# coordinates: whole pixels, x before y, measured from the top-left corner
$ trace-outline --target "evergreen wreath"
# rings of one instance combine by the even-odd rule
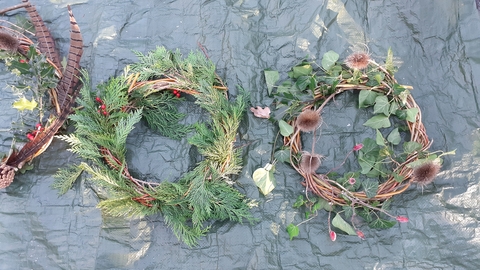
[[[432,182],[440,170],[443,156],[454,152],[428,152],[431,143],[421,118],[421,111],[410,92],[413,87],[399,84],[394,77],[396,70],[393,64],[393,53],[389,50],[384,67],[377,63],[366,52],[356,52],[348,56],[343,63],[338,61],[339,55],[331,50],[323,56],[319,70],[314,70],[315,63],[304,60],[289,72],[289,79],[276,86],[279,75],[277,71],[264,71],[269,90],[276,99],[277,110],[274,118],[278,121],[280,133],[283,137],[283,146],[274,153],[275,159],[272,164],[278,161],[289,163],[303,178],[302,184],[306,189],[306,195],[300,195],[294,204],[295,208],[302,206],[307,206],[307,221],[317,215],[317,211],[321,209],[328,211],[328,225],[330,238],[335,242],[336,232],[331,229],[331,225],[343,232],[364,239],[365,235],[359,228],[364,222],[370,227],[380,229],[390,228],[398,222],[407,222],[409,218],[402,216],[394,216],[387,211],[392,197],[406,191],[413,182],[422,188]],[[357,144],[347,153],[344,161],[334,168],[325,171],[321,166],[324,156],[315,152],[316,132],[323,122],[322,113],[325,106],[337,96],[347,91],[358,91],[359,108],[373,107],[373,116],[362,125],[376,129],[376,138],[368,138]],[[335,171],[344,166],[347,159],[353,152],[358,162],[357,170],[348,167],[342,176]],[[291,239],[299,234],[298,224],[290,224],[287,229]],[[313,135],[311,151],[305,150],[303,143],[306,135]],[[331,221],[332,212],[337,213]],[[309,192],[317,196],[312,197]]]
[[[84,79],[78,102],[81,107],[70,117],[76,129],[73,134],[58,137],[70,143],[71,151],[88,161],[57,172],[54,186],[62,193],[66,193],[83,170],[88,172],[93,183],[107,192],[107,198],[98,204],[104,213],[115,216],[138,217],[159,213],[163,215],[165,222],[173,231],[177,237],[189,246],[196,245],[199,238],[209,230],[208,221],[219,220],[228,220],[240,222],[244,219],[253,222],[248,199],[232,186],[231,176],[241,172],[241,150],[234,146],[238,129],[245,110],[245,93],[241,92],[233,102],[228,100],[226,88],[215,72],[215,65],[199,52],[192,52],[185,59],[178,50],[173,52],[159,46],[155,50],[145,55],[137,52],[139,61],[125,68],[123,75],[111,79],[107,82],[98,86],[96,96],[89,85],[88,76],[84,71]],[[126,158],[126,138],[136,124],[143,118],[149,127],[173,139],[185,137],[192,127],[178,123],[185,116],[178,111],[176,105],[183,95],[189,94],[196,99],[195,103],[209,113],[211,119],[206,123],[196,123],[193,128],[197,132],[187,140],[205,157],[193,170],[186,173],[176,182],[154,182],[138,179],[130,173]]]

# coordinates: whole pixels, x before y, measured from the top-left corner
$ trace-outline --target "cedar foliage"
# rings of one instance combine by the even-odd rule
[[[140,217],[160,212],[163,216],[166,224],[171,228],[176,236],[189,246],[195,245],[200,237],[208,232],[207,222],[217,220],[229,220],[239,222],[244,220],[253,221],[246,197],[228,183],[231,175],[238,174],[241,169],[240,151],[233,146],[241,118],[245,110],[245,98],[243,93],[237,97],[235,101],[229,101],[225,92],[215,89],[217,82],[214,65],[200,53],[191,53],[185,58],[177,51],[173,53],[159,46],[155,51],[145,55],[137,53],[141,61],[126,68],[123,76],[115,77],[96,88],[108,113],[107,117],[98,111],[99,104],[88,82],[88,74],[83,74],[84,79],[78,102],[81,106],[71,118],[76,128],[73,134],[59,137],[69,143],[71,150],[86,161],[73,168],[59,170],[54,186],[64,194],[83,170],[90,175],[90,180],[107,192],[108,198],[97,204],[105,213],[113,216]],[[147,84],[130,92],[132,75],[138,75],[137,81],[145,81],[166,78],[175,78],[175,89],[194,89],[198,92],[195,103],[208,112],[211,118],[208,122],[194,125],[196,133],[187,140],[205,157],[192,171],[188,172],[176,182],[149,183],[129,176],[125,157],[127,136],[134,127],[143,117],[151,128],[170,137],[183,136],[192,128],[178,123],[185,116],[178,112],[174,104],[179,101],[166,91],[160,91]],[[102,154],[101,148],[109,150],[112,156]],[[141,203],[138,198],[149,199]]]

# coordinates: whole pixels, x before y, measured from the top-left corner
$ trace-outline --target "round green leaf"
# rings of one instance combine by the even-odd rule
[[[254,172],[252,177],[255,183],[262,193],[262,194],[266,195],[272,191],[275,187],[276,185],[276,181],[273,174],[274,170],[272,165],[268,163],[267,164],[264,168],[260,168],[258,169]]]
[[[281,135],[285,137],[290,136],[293,132],[294,131],[293,127],[283,120],[279,120],[279,126]]]
[[[329,69],[333,67],[338,60],[339,59],[339,55],[336,52],[332,51],[327,51],[323,56],[321,64],[322,64],[322,68],[328,71]]]
[[[299,232],[299,230],[298,226],[297,226],[293,224],[289,224],[286,229],[286,230],[290,237],[290,241],[291,240],[295,237],[298,236]]]

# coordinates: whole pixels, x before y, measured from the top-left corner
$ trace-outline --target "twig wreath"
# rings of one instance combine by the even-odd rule
[[[76,129],[73,134],[58,137],[70,143],[70,150],[89,162],[81,164],[59,171],[54,186],[65,194],[83,170],[88,172],[94,185],[106,191],[108,197],[97,205],[106,213],[115,216],[140,217],[157,213],[163,214],[165,222],[172,229],[176,236],[186,244],[192,246],[209,230],[208,221],[219,220],[228,220],[240,222],[244,219],[253,221],[250,211],[249,202],[238,190],[232,187],[231,176],[240,173],[241,167],[240,149],[234,146],[238,129],[245,110],[245,93],[241,92],[234,101],[229,101],[225,86],[215,73],[215,65],[199,52],[193,52],[184,58],[179,51],[169,51],[162,47],[145,55],[137,52],[140,61],[125,68],[123,75],[111,79],[107,82],[98,86],[96,95],[92,90],[88,81],[88,75],[84,73],[83,87],[77,100],[80,106],[70,118],[73,122]],[[193,170],[186,173],[176,182],[155,182],[139,179],[131,174],[126,159],[126,140],[134,125],[144,118],[149,127],[173,139],[184,138],[193,127],[182,125],[179,121],[185,116],[177,110],[176,104],[187,94],[193,96],[199,106],[209,113],[210,119],[208,123],[195,123],[194,128],[196,133],[188,138],[188,142],[197,148],[204,158]]]
[[[275,71],[265,71],[268,90],[276,99],[276,119],[283,139],[283,146],[274,153],[274,162],[263,168],[268,170],[278,161],[289,163],[303,178],[302,184],[306,189],[306,196],[300,195],[293,207],[307,206],[307,221],[317,214],[318,209],[324,209],[329,212],[328,219],[329,234],[332,240],[336,240],[336,232],[331,229],[331,225],[347,234],[365,238],[364,233],[358,228],[362,222],[373,228],[390,228],[397,222],[407,222],[409,218],[402,216],[393,216],[387,210],[392,197],[406,191],[413,182],[422,187],[432,182],[440,169],[443,155],[455,153],[427,152],[431,144],[422,121],[421,111],[410,92],[412,87],[399,84],[394,77],[396,69],[393,64],[393,55],[390,49],[384,66],[377,63],[365,52],[356,52],[347,57],[344,63],[338,62],[339,55],[331,50],[323,56],[319,71],[313,69],[314,63],[303,61],[289,72],[289,79],[275,87],[280,75]],[[359,108],[373,107],[373,116],[362,125],[376,129],[376,138],[367,138],[360,143],[352,147],[341,164],[326,172],[319,172],[322,161],[325,157],[315,152],[315,133],[322,123],[322,111],[336,96],[347,91],[357,91],[359,100],[358,104]],[[342,176],[335,172],[341,167],[353,152],[358,162],[358,171],[347,171]],[[302,140],[313,133],[312,147],[310,152],[303,147]],[[291,239],[299,234],[298,225],[290,224],[287,229]],[[331,221],[331,212],[337,213]],[[308,196],[310,192],[317,197]]]
[[[9,25],[11,27],[4,27],[0,25],[0,58],[4,60],[9,71],[18,76],[17,84],[10,86],[23,96],[13,103],[13,107],[19,110],[21,119],[13,128],[14,138],[10,152],[0,163],[0,188],[6,188],[13,182],[15,174],[18,170],[23,171],[30,168],[29,162],[46,150],[50,144],[54,136],[62,126],[70,113],[76,97],[76,86],[78,82],[79,66],[83,45],[81,33],[69,6],[67,6],[70,18],[71,32],[70,36],[71,40],[68,58],[65,68],[63,68],[51,34],[33,5],[27,0],[23,0],[22,4],[0,11],[1,14],[11,10],[24,7],[32,20],[38,45],[25,35],[26,29],[6,21],[0,20],[0,23]],[[21,149],[15,149],[15,138],[26,142]],[[25,95],[29,95],[33,98],[29,101]],[[49,113],[48,108],[52,107],[53,112]],[[26,131],[30,126],[30,131],[25,135]]]

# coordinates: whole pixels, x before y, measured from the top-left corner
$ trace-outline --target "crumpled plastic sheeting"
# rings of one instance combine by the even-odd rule
[[[436,183],[421,190],[413,188],[393,200],[392,213],[409,216],[409,222],[384,231],[363,228],[367,239],[363,241],[356,237],[339,235],[336,242],[329,241],[326,212],[320,212],[316,218],[300,226],[300,236],[289,242],[285,228],[289,223],[302,221],[304,213],[291,206],[302,190],[299,176],[288,166],[279,163],[276,174],[278,187],[268,196],[261,195],[251,179],[252,171],[270,161],[271,143],[277,131],[271,122],[248,115],[240,133],[245,146],[245,166],[237,186],[259,204],[252,211],[259,220],[256,224],[213,223],[211,232],[194,248],[190,249],[178,242],[159,216],[152,216],[139,220],[127,220],[103,216],[95,206],[98,200],[92,188],[83,180],[60,199],[50,187],[56,169],[75,159],[60,140],[55,140],[48,151],[34,161],[35,169],[17,177],[11,186],[0,192],[0,268],[7,269],[474,269],[480,268],[480,234],[479,229],[480,183],[479,89],[480,81],[480,16],[474,0],[360,1],[337,0],[241,1],[197,1],[31,0],[51,30],[63,55],[68,51],[69,27],[66,5],[70,3],[83,34],[85,45],[82,66],[90,73],[93,85],[120,73],[126,65],[136,60],[132,50],[146,52],[158,45],[186,53],[202,44],[235,95],[237,84],[250,91],[252,105],[271,105],[272,99],[267,96],[262,71],[267,68],[281,71],[285,79],[287,70],[306,56],[317,60],[328,50],[335,50],[343,57],[368,45],[371,56],[379,62],[385,59],[388,48],[392,47],[399,70],[396,77],[400,83],[414,86],[413,94],[423,113],[423,119],[429,135],[434,141],[431,150],[457,150],[457,155],[446,159]],[[139,176],[157,180],[174,180],[198,161],[198,154],[184,141],[172,142],[139,125],[129,138],[129,164]],[[342,95],[325,110],[325,124],[316,150],[326,156],[325,167],[340,162],[351,145],[369,134],[361,125],[369,115],[355,109],[355,95]],[[7,130],[16,113],[10,106],[15,98],[8,88],[0,92],[2,152],[8,151],[12,139]],[[182,110],[192,113],[186,121],[195,121],[197,110],[185,105]],[[16,5],[21,1],[3,0],[0,8]],[[9,74],[2,72],[0,86],[13,79]],[[24,10],[8,13],[11,19]]]

